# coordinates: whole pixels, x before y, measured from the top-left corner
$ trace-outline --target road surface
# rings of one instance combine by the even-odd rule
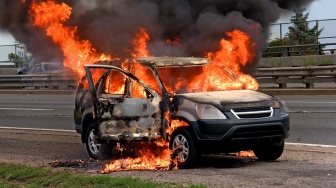
[[[280,159],[273,162],[265,162],[259,161],[254,157],[237,157],[229,155],[204,156],[196,169],[165,171],[135,171],[113,172],[110,176],[130,176],[157,181],[175,183],[186,185],[191,183],[198,184],[203,184],[209,187],[321,187],[336,187],[336,149],[335,134],[336,130],[335,121],[336,97],[328,96],[281,96],[286,102],[289,109],[291,120],[291,135],[286,144],[285,150]],[[70,170],[92,173],[99,173],[109,161],[90,161],[85,146],[80,140],[80,135],[74,132],[72,116],[74,96],[49,96],[27,95],[0,95],[0,152],[0,162],[8,162],[25,164],[37,166],[50,166],[54,160],[75,162],[79,160],[85,160],[80,165],[67,167],[58,167]]]
[[[48,95],[0,95],[0,118],[1,120],[0,127],[32,128],[41,129],[56,129],[74,131],[73,115],[74,97],[69,95]],[[286,103],[290,114],[291,122],[291,134],[287,142],[314,144],[329,145],[336,145],[336,95],[334,96],[280,96]]]

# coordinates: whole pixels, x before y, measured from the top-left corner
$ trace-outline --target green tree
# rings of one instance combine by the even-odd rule
[[[292,25],[288,27],[289,32],[285,36],[282,40],[278,38],[270,41],[269,46],[265,51],[264,57],[278,57],[285,56],[289,55],[294,56],[311,55],[321,53],[321,50],[326,46],[317,46],[317,44],[320,45],[318,39],[324,28],[318,30],[318,24],[311,28],[309,27],[309,23],[307,20],[310,13],[304,13],[307,9],[295,9],[290,21]],[[274,48],[278,46],[290,46],[287,48]],[[294,47],[289,47],[295,45],[306,45],[307,46]],[[287,49],[291,53],[284,53]],[[312,45],[308,47],[307,45]]]
[[[317,23],[314,27],[310,28],[309,26],[309,22],[307,21],[309,14],[310,13],[303,13],[307,10],[305,9],[298,9],[294,11],[294,15],[292,15],[291,20],[292,26],[288,27],[289,31],[286,35],[288,39],[288,45],[299,45],[316,44],[320,44],[318,40],[319,37],[323,30],[323,28],[318,30],[318,26]],[[314,45],[315,46],[311,46],[297,47],[293,48],[292,51],[298,51],[293,54],[294,55],[310,55],[315,54],[321,50],[323,49],[318,49],[318,46]]]
[[[17,54],[11,53],[9,54],[8,55],[8,60],[16,63],[17,62],[18,62],[20,58],[19,57]]]
[[[288,42],[288,40],[286,36],[285,38],[279,39],[281,38],[276,38],[272,40],[269,42],[269,46],[265,51],[263,55],[263,57],[280,57],[287,56],[287,50],[285,46],[287,46]]]

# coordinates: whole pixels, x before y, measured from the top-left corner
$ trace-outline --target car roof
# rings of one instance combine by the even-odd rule
[[[185,67],[196,66],[200,66],[208,64],[210,60],[205,58],[193,57],[141,57],[139,58],[134,58],[136,61],[144,65],[149,63],[150,64],[158,68],[169,67]],[[105,65],[110,65],[118,67],[120,67],[123,62],[123,60],[116,60],[112,61],[101,61],[96,63],[96,64]]]
[[[134,58],[140,63],[150,63],[159,68],[160,67],[172,67],[191,66],[200,66],[208,64],[208,63],[210,60],[205,58],[191,57],[146,57],[142,58]]]

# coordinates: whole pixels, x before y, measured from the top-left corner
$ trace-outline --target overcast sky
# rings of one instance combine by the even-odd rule
[[[336,10],[335,12],[336,6],[336,0],[316,0],[308,7],[307,8],[308,13],[309,11],[309,15],[308,19],[310,20],[329,19],[336,19]],[[14,40],[12,36],[7,33],[0,31],[0,45],[5,45],[14,44]],[[279,20],[278,21],[279,23],[284,22],[289,22],[290,17],[290,13],[289,15],[285,16]]]

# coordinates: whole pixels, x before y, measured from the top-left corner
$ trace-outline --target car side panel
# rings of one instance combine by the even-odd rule
[[[118,99],[114,98],[102,100],[100,98],[101,105],[97,105],[104,109],[98,109],[101,113],[101,117],[99,117],[103,120],[99,124],[99,128],[102,138],[109,140],[131,140],[142,139],[142,137],[158,136],[160,131],[161,126],[161,120],[159,104],[160,98],[159,97],[150,99],[130,98],[124,98]]]

